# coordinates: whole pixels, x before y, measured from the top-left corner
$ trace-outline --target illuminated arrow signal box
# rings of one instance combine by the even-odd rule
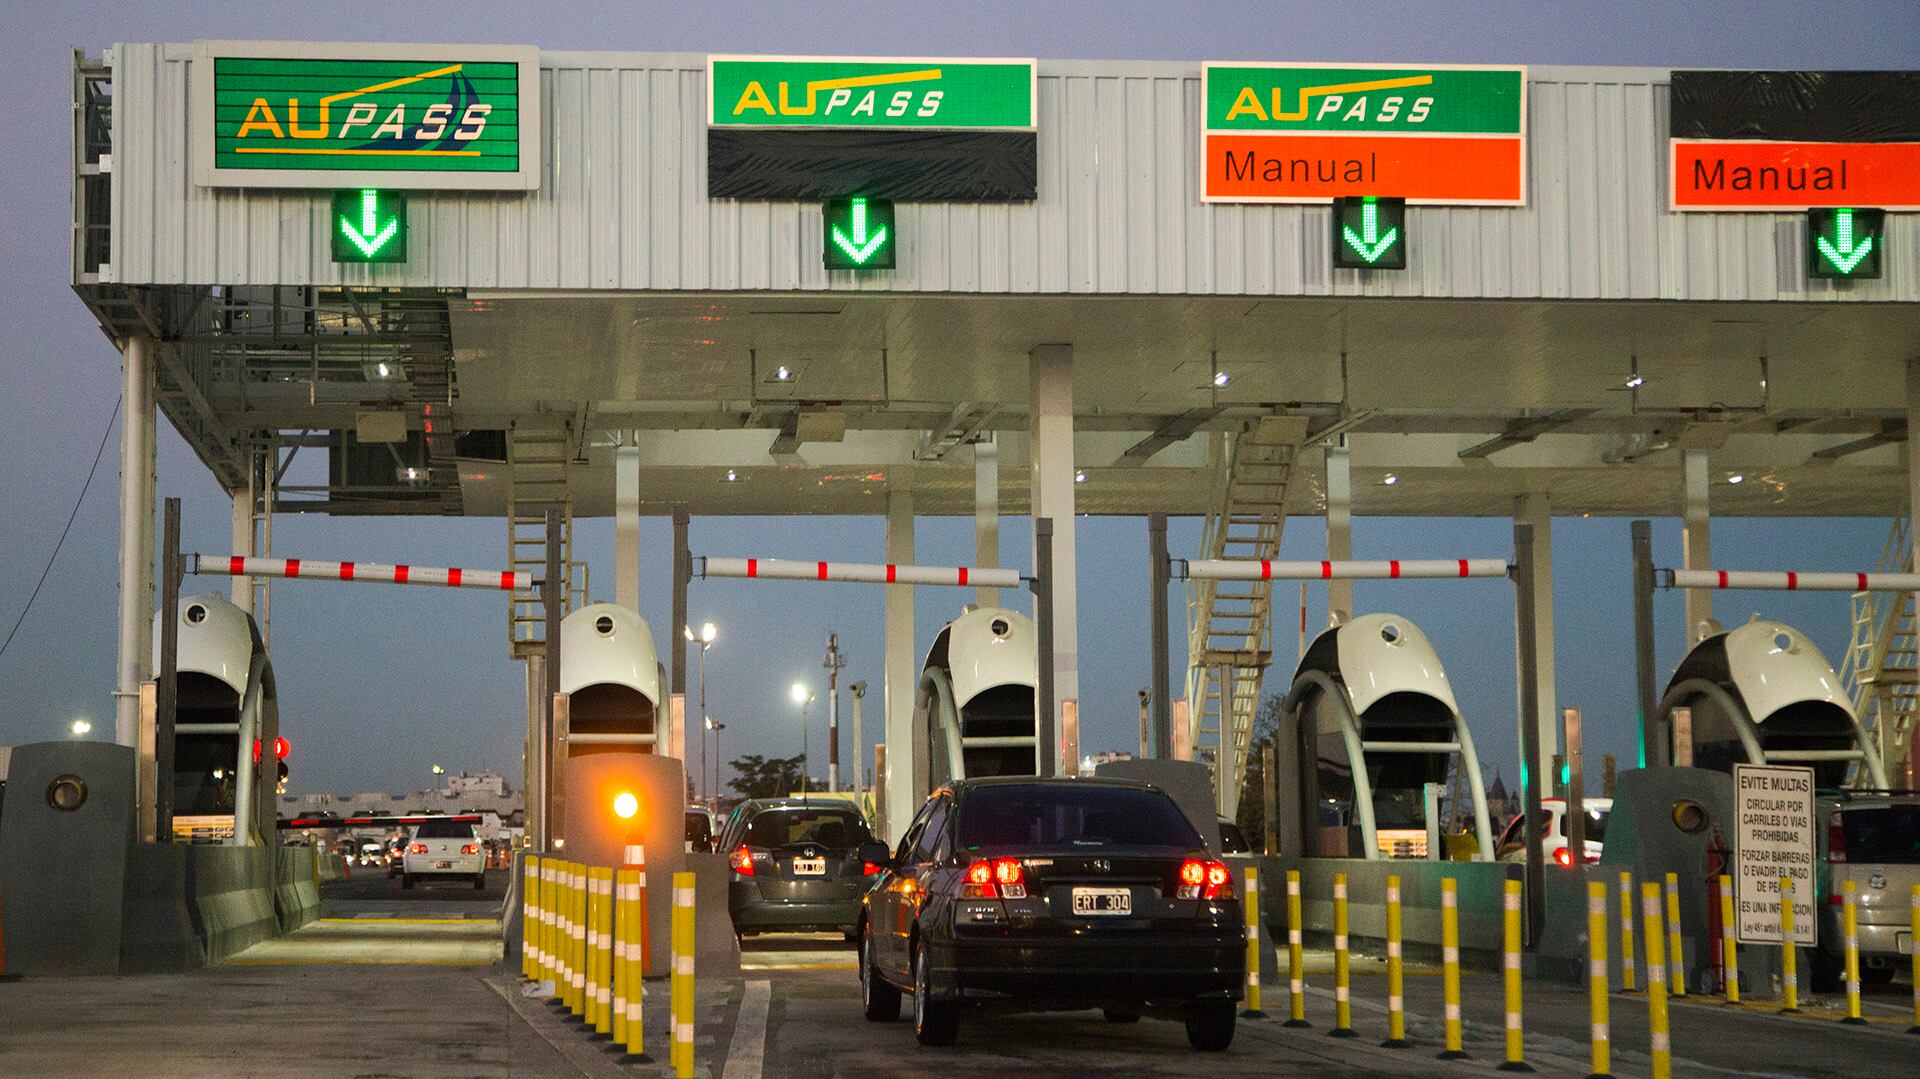
[[[1526,69],[1522,67],[1404,66],[1208,63],[1203,65],[1202,199],[1209,202],[1322,203],[1363,193],[1420,204],[1518,206],[1526,203]]]
[[[1808,212],[1808,273],[1811,278],[1840,279],[1874,279],[1881,277],[1881,257],[1885,242],[1885,211],[1881,209],[1817,208]]]
[[[870,270],[895,268],[895,236],[894,203],[890,200],[851,197],[827,200],[824,205],[824,267],[829,270]]]
[[[1333,265],[1337,268],[1384,270],[1405,268],[1407,264],[1407,246],[1405,216],[1405,200],[1367,196],[1335,199],[1333,205]]]
[[[336,263],[401,263],[407,260],[408,236],[406,199],[404,194],[365,189],[334,192],[330,225],[332,261]]]

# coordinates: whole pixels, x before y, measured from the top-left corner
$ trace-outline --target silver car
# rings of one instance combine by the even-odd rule
[[[1888,983],[1912,954],[1911,914],[1912,888],[1920,882],[1920,796],[1865,795],[1846,797],[1829,804],[1827,904],[1822,905],[1818,976],[1829,985],[1839,979],[1844,961],[1841,895],[1847,881],[1854,883],[1861,981],[1871,984]]]

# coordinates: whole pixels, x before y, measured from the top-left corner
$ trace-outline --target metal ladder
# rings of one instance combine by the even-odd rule
[[[547,630],[540,583],[546,574],[546,512],[557,508],[562,514],[561,554],[562,574],[567,586],[562,593],[562,611],[569,611],[584,603],[588,588],[587,565],[572,560],[572,498],[573,432],[570,424],[557,428],[509,428],[507,445],[510,480],[507,512],[510,568],[532,583],[509,594],[509,636],[511,655],[518,660],[543,653]]]
[[[1851,598],[1852,633],[1841,671],[1842,684],[1864,726],[1874,734],[1891,782],[1901,786],[1913,781],[1907,774],[1916,716],[1920,711],[1920,636],[1916,632],[1915,593],[1857,592]],[[1913,565],[1912,524],[1910,517],[1894,518],[1877,568],[1885,572],[1911,572]]]
[[[1189,664],[1186,695],[1193,715],[1188,731],[1192,759],[1207,762],[1213,770],[1218,812],[1229,817],[1237,814],[1248,749],[1264,672],[1271,660],[1271,582],[1188,580]],[[1205,522],[1201,558],[1247,560],[1274,559],[1280,546],[1295,467],[1307,429],[1303,417],[1269,416],[1252,422],[1230,437],[1226,452],[1227,465],[1217,505]]]

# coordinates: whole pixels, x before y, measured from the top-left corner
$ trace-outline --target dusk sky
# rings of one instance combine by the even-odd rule
[[[1756,68],[1920,68],[1920,9],[1910,0],[1832,4],[1756,0],[1716,3],[1294,0],[1290,2],[654,3],[264,4],[13,0],[0,9],[0,56],[7,65],[0,137],[13,171],[0,192],[0,550],[0,640],[19,616],[78,496],[119,394],[118,355],[69,286],[71,48],[95,53],[112,43],[232,38],[534,44],[549,49],[1121,59],[1478,62]],[[429,766],[500,770],[518,787],[524,714],[521,666],[507,659],[505,604],[498,595],[291,582],[275,586],[271,640],[296,791],[409,790],[430,784]],[[842,681],[870,681],[868,741],[881,731],[881,590],[696,581],[689,615],[718,623],[720,637],[709,655],[709,711],[729,726],[723,753],[798,754],[801,728],[786,687],[799,678],[825,682],[819,659],[831,631],[851,656]],[[0,667],[0,746],[60,737],[76,716],[112,737],[118,436],[116,428],[66,544]],[[1631,754],[1633,677],[1626,519],[1559,519],[1554,525],[1559,701],[1586,710],[1591,753]],[[1137,690],[1149,684],[1144,520],[1100,517],[1080,524],[1083,750],[1133,748]],[[1512,590],[1498,581],[1438,586],[1360,585],[1358,609],[1398,611],[1426,628],[1448,667],[1485,761],[1516,774]],[[506,559],[502,520],[287,517],[276,523],[276,554],[491,568]],[[1863,569],[1878,560],[1888,522],[1724,519],[1713,526],[1717,562],[1754,568]],[[879,518],[695,520],[694,549],[719,553],[881,560]],[[1354,530],[1355,557],[1501,556],[1510,550],[1510,521],[1359,518]],[[161,425],[158,495],[184,499],[186,550],[226,551],[230,502],[169,425]],[[1798,624],[1837,665],[1848,636],[1845,595],[1747,593],[1720,598],[1719,617],[1731,626],[1756,611]],[[670,632],[668,525],[652,517],[642,527],[642,612],[662,639]],[[971,562],[972,521],[944,517],[919,524],[919,562]],[[613,527],[605,517],[576,526],[598,598],[612,598]],[[916,653],[972,595],[922,588]],[[1659,597],[1660,679],[1679,659],[1682,614],[1678,594]],[[1283,557],[1323,557],[1322,520],[1306,516],[1289,522]],[[1676,508],[1649,502],[1660,562],[1679,560]],[[1009,518],[1001,542],[1010,563],[1026,568],[1027,523]],[[1187,519],[1172,532],[1175,554],[1197,554],[1199,522]],[[825,775],[823,699],[813,710],[814,773]],[[1297,644],[1283,613],[1274,652],[1291,657]],[[1290,609],[1297,596],[1282,585],[1275,606]],[[1310,599],[1318,625],[1325,598],[1316,587]],[[1285,691],[1284,660],[1267,689]],[[190,593],[225,581],[188,581]]]

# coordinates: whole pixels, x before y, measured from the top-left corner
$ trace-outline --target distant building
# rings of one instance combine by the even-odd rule
[[[497,816],[503,831],[523,829],[525,817],[523,794],[509,790],[503,777],[486,771],[446,776],[444,787],[397,794],[384,792],[283,794],[280,798],[280,812],[283,817],[327,813],[343,817],[366,816],[397,816],[423,813],[444,814],[479,813]]]

